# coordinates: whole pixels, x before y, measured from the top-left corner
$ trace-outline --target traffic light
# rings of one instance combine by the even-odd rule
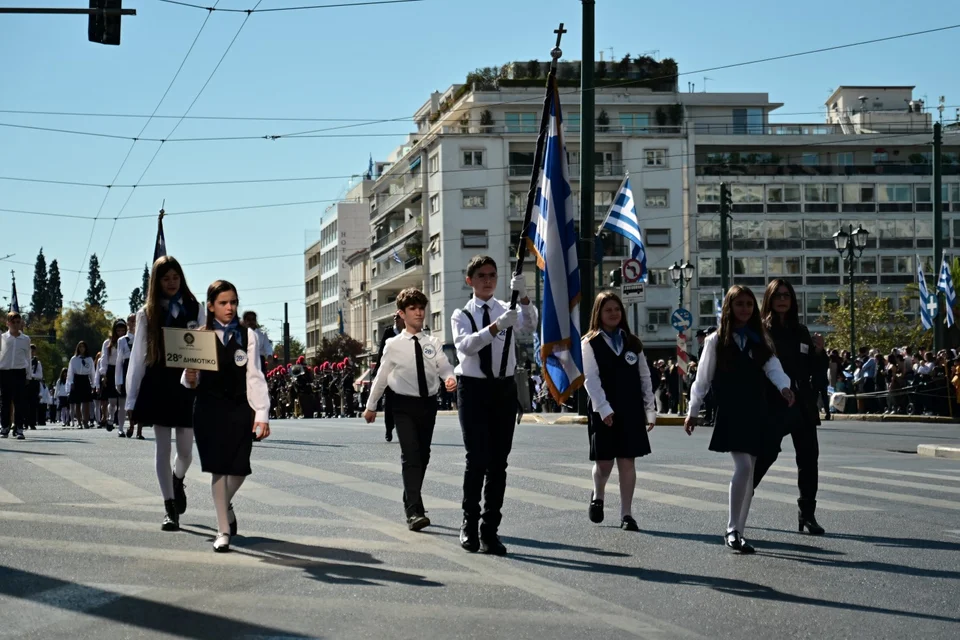
[[[621,286],[622,278],[621,269],[618,269],[611,270],[609,275],[610,279],[612,285],[617,287]]]
[[[722,182],[720,185],[720,208],[721,214],[727,214],[731,212],[733,207],[732,196],[729,186],[727,184]]]
[[[90,14],[88,20],[88,41],[109,45],[119,45],[121,32],[121,16],[119,11],[122,7],[122,0],[89,0],[89,8],[96,11]],[[105,14],[104,10],[115,10],[117,13]]]

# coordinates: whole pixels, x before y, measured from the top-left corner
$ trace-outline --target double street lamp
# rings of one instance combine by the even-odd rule
[[[848,277],[850,289],[849,305],[850,309],[850,345],[851,357],[856,357],[855,310],[855,284],[854,279],[856,262],[861,256],[867,245],[869,232],[860,225],[854,231],[852,223],[849,227],[849,233],[842,228],[833,235],[834,244],[842,259],[846,259],[848,263]]]
[[[685,287],[693,278],[695,269],[688,261],[681,265],[676,262],[669,269],[670,276],[675,286],[679,288],[679,308],[683,308],[683,291]]]

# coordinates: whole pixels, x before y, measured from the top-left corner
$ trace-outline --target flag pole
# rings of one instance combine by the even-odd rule
[[[550,114],[550,104],[554,97],[557,67],[557,63],[562,54],[560,47],[561,38],[566,31],[562,22],[555,31],[557,35],[555,48],[551,50],[551,61],[546,86],[543,108],[525,209],[524,219],[517,245],[515,276],[522,274],[527,252],[528,229],[531,223],[532,216],[547,137]],[[507,328],[501,360],[499,376],[505,378],[513,331],[513,327]],[[518,301],[518,293],[513,290],[511,298],[510,308],[514,310]],[[540,277],[538,272],[535,277]]]

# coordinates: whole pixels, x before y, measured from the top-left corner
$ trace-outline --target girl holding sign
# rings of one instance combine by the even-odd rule
[[[621,528],[628,531],[640,531],[632,512],[632,504],[636,481],[635,458],[652,453],[647,433],[655,427],[656,411],[650,373],[641,341],[630,332],[622,301],[615,293],[606,290],[597,296],[592,311],[589,331],[583,338],[581,343],[586,387],[590,407],[588,429],[590,448],[590,460],[595,462],[593,470],[594,489],[588,511],[590,520],[595,523],[603,522],[604,490],[616,460],[618,469],[621,501]],[[642,393],[637,398],[637,388]]]
[[[183,386],[197,390],[193,413],[193,423],[203,472],[212,474],[212,491],[218,523],[218,533],[213,546],[215,552],[229,552],[230,538],[237,534],[237,521],[231,501],[246,478],[251,472],[250,460],[253,442],[270,436],[269,422],[270,396],[261,365],[258,337],[254,330],[241,325],[237,316],[238,294],[233,284],[219,279],[210,285],[207,292],[207,311],[206,330],[213,330],[217,336],[218,369],[214,371],[185,370],[182,377]]]
[[[191,462],[193,441],[191,414],[194,394],[179,383],[183,368],[166,365],[163,328],[198,329],[205,321],[205,311],[190,291],[178,261],[168,255],[155,260],[151,273],[146,305],[137,313],[135,334],[126,380],[126,410],[132,412],[131,421],[139,425],[154,425],[156,446],[156,472],[164,502],[165,516],[161,528],[165,531],[179,531],[179,515],[185,512],[187,503],[183,479]],[[170,461],[173,431],[176,435],[177,454],[172,471]]]

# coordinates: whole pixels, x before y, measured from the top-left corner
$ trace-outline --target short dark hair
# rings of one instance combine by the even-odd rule
[[[490,265],[496,269],[497,265],[494,259],[487,255],[476,255],[468,263],[466,273],[467,277],[472,278],[476,271],[483,266]]]
[[[428,304],[428,300],[426,296],[423,292],[416,288],[411,287],[401,291],[396,298],[396,302],[398,310],[403,311],[412,306],[421,306],[425,308]]]
[[[23,319],[22,318],[19,312],[12,311],[7,314],[7,320],[8,322],[16,320]]]
[[[31,344],[30,347],[31,350],[36,350],[37,348],[38,347],[34,344]]]

